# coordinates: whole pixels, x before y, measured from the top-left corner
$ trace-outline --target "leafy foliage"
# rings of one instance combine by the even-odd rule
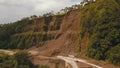
[[[120,58],[120,44],[116,46],[111,49],[109,53],[108,60],[113,63],[113,64],[118,65],[120,64],[120,60],[119,62]]]
[[[97,0],[96,2],[89,4],[85,5],[81,10],[81,21],[82,19],[81,23],[82,21],[81,30],[81,39],[87,31],[88,34],[89,32],[89,38],[90,38],[89,40],[87,52],[87,56],[100,60],[103,60],[110,59],[110,62],[116,64],[120,64],[119,58],[118,58],[120,55],[120,53],[115,51],[118,51],[117,47],[119,47],[120,41],[120,12],[119,14],[120,10],[120,6],[116,0]],[[115,54],[113,53],[116,52]],[[110,53],[110,58],[109,56]]]
[[[33,65],[30,60],[28,55],[26,54],[28,53],[22,52],[17,52],[19,53],[14,54],[16,55],[10,56],[4,54],[0,54],[0,68],[48,68],[48,66],[43,66],[45,65],[39,66],[41,67]]]
[[[22,20],[9,24],[4,24],[0,26],[0,48],[3,49],[24,49],[34,46],[41,46],[43,45],[45,41],[54,39],[56,35],[55,34],[51,34],[47,32],[50,30],[50,25],[49,25],[51,21],[52,21],[54,16],[53,16],[49,15],[51,16],[40,17],[40,18],[34,15],[33,16],[24,18]],[[63,21],[60,19],[65,15],[63,15],[61,16],[55,16],[56,18],[56,22],[58,21],[60,22],[55,24],[57,25],[52,27],[56,29],[56,30],[60,28],[61,21]],[[60,18],[58,17],[62,17]]]

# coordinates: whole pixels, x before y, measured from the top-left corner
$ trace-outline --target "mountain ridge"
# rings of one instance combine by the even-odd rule
[[[18,21],[10,24],[5,24],[0,26],[0,48],[5,49],[22,49],[20,50],[29,49],[27,50],[32,49],[38,50],[42,55],[48,56],[63,55],[69,54],[73,54],[76,56],[81,56],[85,57],[87,56],[94,59],[99,60],[107,61],[111,63],[116,65],[120,65],[120,52],[119,47],[120,49],[120,23],[119,25],[120,19],[120,7],[119,0],[97,0],[94,2],[90,1],[86,1],[84,7],[82,4],[81,7],[76,9],[70,8],[69,7],[69,12],[67,9],[67,12],[56,15],[51,14],[47,14],[43,15],[43,17],[32,16]]]

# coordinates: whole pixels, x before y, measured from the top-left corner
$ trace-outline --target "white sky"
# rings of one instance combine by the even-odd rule
[[[11,22],[16,21],[24,17],[30,16],[33,15],[40,15],[44,13],[46,13],[52,11],[52,10],[56,12],[63,8],[67,6],[70,6],[77,3],[79,3],[83,0],[0,0],[0,23],[7,23]]]

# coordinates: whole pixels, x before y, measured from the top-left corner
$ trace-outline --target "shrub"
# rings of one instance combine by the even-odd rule
[[[108,56],[108,60],[112,63],[116,65],[120,65],[120,44],[116,46],[111,49]]]

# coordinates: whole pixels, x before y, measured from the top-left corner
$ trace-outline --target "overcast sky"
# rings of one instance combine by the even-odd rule
[[[30,16],[33,15],[40,15],[44,13],[46,13],[52,11],[52,10],[56,12],[57,11],[58,11],[63,8],[67,6],[73,5],[74,4],[79,3],[82,1],[80,0],[0,0],[0,23],[7,23],[16,21],[24,17]]]

